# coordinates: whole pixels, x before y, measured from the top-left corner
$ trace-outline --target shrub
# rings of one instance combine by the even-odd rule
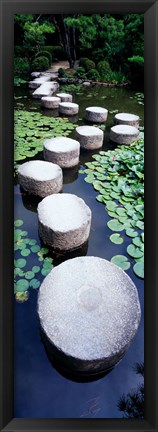
[[[46,46],[44,47],[46,51],[50,53],[52,55],[52,59],[63,60],[66,58],[66,54],[63,48],[64,47],[58,46]]]
[[[95,63],[91,60],[87,58],[81,58],[79,62],[79,66],[84,68],[86,72],[91,70],[92,69],[96,68],[95,67]]]
[[[122,72],[114,71],[110,71],[106,73],[105,74],[103,78],[103,81],[115,84],[116,83],[121,84],[127,81],[126,77],[125,76]]]
[[[14,74],[17,75],[27,75],[30,71],[30,66],[29,62],[27,58],[15,57],[14,60]]]
[[[49,68],[49,61],[47,57],[43,56],[44,57],[39,57],[35,58],[32,62],[31,69],[35,71],[43,71]]]
[[[35,56],[35,58],[42,57],[47,57],[49,62],[49,65],[51,65],[52,61],[52,54],[51,56],[50,52],[46,51],[42,51],[38,52]]]
[[[58,72],[59,78],[63,78],[65,75],[65,70],[63,68],[59,68]]]
[[[100,76],[98,71],[95,69],[91,69],[87,74],[87,78],[90,80],[99,81],[100,80]]]
[[[144,58],[140,56],[134,56],[130,58],[128,58],[130,70],[129,73],[131,84],[139,88],[143,89],[144,77]]]
[[[111,72],[111,68],[108,62],[104,60],[102,61],[100,61],[97,65],[97,69],[99,73],[101,78],[103,79],[105,75],[107,72]]]
[[[24,47],[20,45],[15,45],[14,50],[15,57],[23,57],[24,53]]]
[[[80,66],[80,68],[79,66],[76,70],[76,76],[79,78],[86,78],[85,68],[84,70],[84,68]]]

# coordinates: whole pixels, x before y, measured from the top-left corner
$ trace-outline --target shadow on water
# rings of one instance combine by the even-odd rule
[[[49,248],[49,255],[53,260],[53,265],[56,266],[67,260],[75,258],[81,256],[85,256],[87,255],[88,247],[88,240],[82,245],[81,246],[68,251],[63,251],[65,250],[59,251],[61,250],[55,250],[47,245],[40,239],[40,243],[41,247],[45,247]]]

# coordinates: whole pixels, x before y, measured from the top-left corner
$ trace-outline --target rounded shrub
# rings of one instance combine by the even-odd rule
[[[86,77],[86,73],[84,68],[80,66],[80,68],[79,66],[76,70],[76,76],[79,78],[85,78]]]
[[[100,61],[97,65],[97,70],[99,73],[101,78],[103,79],[105,78],[107,73],[111,72],[111,68],[108,62],[104,60]]]
[[[89,80],[98,81],[100,80],[100,75],[98,71],[94,68],[95,69],[91,69],[87,74],[87,77]]]
[[[33,60],[32,62],[31,69],[35,71],[43,71],[49,68],[49,61],[47,57],[43,56],[42,57],[38,57]]]
[[[95,68],[95,63],[91,60],[87,58],[81,58],[79,62],[79,66],[84,68],[87,73],[88,71]]]
[[[26,75],[28,74],[30,70],[30,66],[29,62],[27,58],[15,57],[14,60],[14,74],[19,76],[20,75]]]
[[[52,61],[52,57],[51,53],[45,50],[45,51],[38,52],[35,56],[35,58],[42,57],[47,57],[49,61],[49,65],[51,65]]]
[[[63,78],[65,75],[65,70],[63,68],[59,68],[58,72],[59,78]]]

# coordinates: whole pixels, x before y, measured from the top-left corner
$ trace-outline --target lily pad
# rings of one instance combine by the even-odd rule
[[[138,236],[138,233],[132,228],[128,228],[126,231],[126,235],[130,237],[134,237]]]
[[[124,240],[123,241],[123,237],[119,234],[115,233],[117,234],[113,234],[110,236],[110,240],[114,243],[117,244],[122,244]]]
[[[29,293],[28,291],[25,291],[21,292],[16,292],[15,297],[16,301],[19,303],[23,303],[27,301],[29,297]]]
[[[126,270],[130,268],[130,263],[127,258],[126,256],[122,255],[117,255],[115,256],[114,256],[111,258],[111,262],[116,265],[117,265],[123,269],[124,270]]]
[[[143,256],[144,255],[142,251],[140,251],[140,249],[133,244],[131,244],[127,247],[127,251],[130,256],[134,258],[139,258]]]
[[[23,221],[18,219],[18,220],[15,221],[14,224],[15,227],[19,227],[19,226],[23,225]]]
[[[38,289],[40,285],[40,281],[37,279],[35,278],[31,280],[29,284],[30,288],[37,289]]]
[[[19,259],[15,260],[14,265],[15,263],[15,267],[21,268],[25,267],[26,263],[26,260],[21,258],[22,259]]]
[[[133,270],[137,277],[138,276],[140,278],[144,279],[144,261],[140,261],[140,262],[135,263],[133,267]]]
[[[107,225],[109,228],[110,229],[113,231],[117,231],[115,232],[119,231],[117,232],[124,230],[124,225],[120,223],[117,219],[113,219],[113,220],[108,221]]]
[[[15,292],[19,292],[26,291],[29,287],[29,282],[25,279],[18,279],[20,280],[16,281],[14,289]]]

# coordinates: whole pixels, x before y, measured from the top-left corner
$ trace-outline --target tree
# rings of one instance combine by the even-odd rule
[[[119,401],[118,406],[119,410],[123,413],[126,418],[139,418],[143,419],[144,417],[144,384],[140,384],[142,385],[139,385],[136,391],[132,391],[125,396],[125,395],[122,396]],[[142,363],[137,363],[135,368],[135,372],[140,375],[144,378],[144,364]]]

